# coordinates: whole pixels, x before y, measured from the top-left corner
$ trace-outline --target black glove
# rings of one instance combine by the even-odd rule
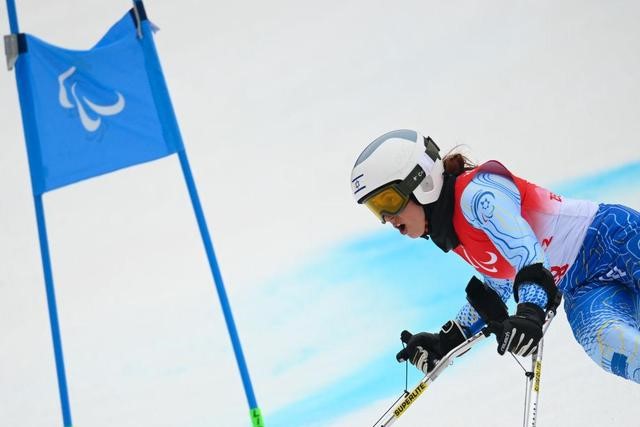
[[[396,355],[396,359],[400,362],[408,361],[426,374],[432,370],[436,363],[446,355],[450,351],[466,340],[466,336],[460,325],[454,320],[450,320],[442,326],[442,328],[438,334],[424,332],[413,335],[408,331],[404,330],[401,334],[401,339],[407,346]]]
[[[489,326],[489,330],[495,333],[498,344],[497,352],[501,355],[508,351],[521,356],[527,356],[535,351],[539,342],[543,335],[542,327],[545,317],[544,311],[536,305],[531,303],[522,303],[517,305],[517,310],[515,315],[509,317],[502,322],[491,322]]]

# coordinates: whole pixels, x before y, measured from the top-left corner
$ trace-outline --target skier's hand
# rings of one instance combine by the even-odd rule
[[[491,322],[488,329],[495,334],[498,344],[497,351],[501,355],[508,351],[521,356],[527,356],[535,351],[539,342],[543,335],[542,326],[544,322],[545,314],[543,310],[535,304],[529,303],[522,303],[517,305],[517,310],[515,315],[509,317],[502,322]]]
[[[401,341],[408,345],[396,355],[396,359],[400,362],[408,361],[417,368],[426,374],[431,371],[441,356],[439,348],[439,335],[431,333],[423,332],[413,335],[409,331],[405,330],[401,334]]]
[[[436,363],[450,351],[461,343],[465,341],[466,337],[461,327],[454,319],[445,323],[438,334],[423,332],[414,335],[405,330],[401,334],[401,341],[408,345],[396,355],[396,359],[400,362],[408,361],[426,374],[432,370]]]

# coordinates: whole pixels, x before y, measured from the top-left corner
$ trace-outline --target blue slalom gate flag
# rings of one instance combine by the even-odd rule
[[[43,202],[43,193],[89,178],[173,154],[178,156],[192,204],[244,387],[253,427],[265,427],[261,412],[258,406],[207,224],[154,44],[151,24],[147,18],[142,1],[134,0],[132,9],[89,51],[75,51],[56,47],[31,35],[19,33],[15,0],[5,0],[12,34],[4,37],[9,67],[15,64],[17,83],[28,155],[49,313],[64,427],[72,427],[71,409],[67,384]]]
[[[183,149],[179,133],[173,126],[173,112],[167,117],[167,111],[171,108],[166,86],[154,91],[154,85],[164,85],[157,57],[150,37],[141,37],[140,25],[151,25],[147,20],[143,20],[131,10],[106,33],[92,49],[85,51],[70,50],[54,46],[36,37],[26,34],[22,40],[24,50],[19,57],[18,81],[30,91],[23,114],[34,194],[40,194],[82,180],[130,166],[167,156]]]

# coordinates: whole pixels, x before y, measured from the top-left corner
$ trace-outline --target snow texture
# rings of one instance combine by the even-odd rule
[[[461,143],[478,162],[497,157],[517,175],[570,195],[640,207],[637,137],[640,133],[640,56],[638,50],[640,4],[634,1],[495,2],[377,1],[164,2],[148,0],[145,8],[159,28],[156,42],[220,262],[258,400],[269,427],[370,425],[404,387],[404,367],[394,361],[400,330],[435,330],[459,309],[471,270],[453,255],[440,254],[429,242],[404,240],[352,202],[348,176],[358,153],[370,140],[391,129],[415,128],[432,137],[445,151]],[[177,159],[172,157],[66,187],[44,196],[74,426],[249,426],[248,408]],[[62,425],[27,161],[13,73],[0,73],[2,108],[0,182],[0,425],[49,426]],[[598,369],[574,341],[562,312],[548,334],[543,372],[540,426],[637,425],[640,387]],[[520,423],[525,379],[513,359],[498,357],[489,343],[463,357],[432,386],[396,425],[512,426]],[[17,0],[21,29],[68,48],[87,49],[131,6],[129,1],[50,2]]]

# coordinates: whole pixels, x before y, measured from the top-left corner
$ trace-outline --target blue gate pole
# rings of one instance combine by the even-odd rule
[[[56,366],[58,386],[64,427],[72,427],[72,423],[61,338],[50,257],[42,195],[33,191],[34,202],[43,270],[44,276],[50,324]],[[16,77],[25,138],[32,137],[37,139],[37,130],[31,118],[33,100],[27,75],[23,73],[21,61],[16,62]],[[14,0],[6,0],[11,34],[19,34],[19,28]],[[27,150],[29,154],[30,172],[33,168],[33,160],[32,150],[27,142]],[[33,174],[31,177],[33,189]]]
[[[225,288],[207,225],[180,132],[178,123],[168,91],[148,21],[138,22],[143,36],[141,40],[145,54],[147,71],[156,103],[163,127],[166,139],[178,141],[180,148],[177,152],[196,218],[217,292],[243,384],[250,411],[250,415],[253,427],[264,427],[264,423],[260,409],[257,404],[249,373]],[[136,16],[143,16],[139,11],[143,8],[141,0],[134,0],[133,4],[137,11]]]
[[[254,427],[264,427],[260,410],[258,407],[240,341],[233,317],[220,270],[210,236],[188,160],[185,150],[180,150],[178,154],[196,217],[207,256],[230,337],[245,390],[246,397],[250,408],[250,413]]]
[[[44,273],[51,332],[53,342],[58,384],[64,427],[72,427],[72,422],[68,392],[61,338],[52,271],[50,259],[48,242],[42,198],[42,194],[34,195],[34,201],[36,213],[42,261]]]
[[[165,136],[169,140],[174,140],[180,148],[177,152],[182,170],[198,225],[217,292],[231,342],[249,406],[249,412],[253,427],[264,427],[264,422],[254,394],[249,373],[238,334],[229,303],[213,246],[198,194],[180,132],[180,129],[162,70],[148,20],[142,18],[138,23],[142,36],[141,41],[145,55],[147,72]],[[136,11],[136,16],[141,18],[144,8],[141,0],[133,0],[133,6]]]

